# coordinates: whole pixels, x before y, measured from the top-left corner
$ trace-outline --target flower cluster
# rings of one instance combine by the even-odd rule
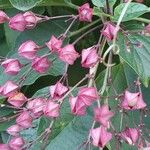
[[[143,111],[146,109],[147,105],[144,100],[141,90],[140,84],[136,84],[136,90],[132,93],[129,87],[120,94],[116,94],[114,99],[117,101],[117,108],[114,109],[109,103],[108,101],[109,83],[111,86],[111,64],[104,64],[108,51],[104,52],[103,49],[104,45],[100,44],[107,42],[108,46],[113,40],[117,40],[116,37],[121,28],[116,26],[113,22],[105,20],[105,21],[100,32],[100,38],[97,44],[84,49],[80,52],[76,50],[76,42],[66,44],[66,38],[70,29],[77,19],[82,22],[92,22],[93,10],[88,3],[84,4],[84,5],[77,7],[78,11],[77,15],[66,16],[72,21],[66,31],[58,36],[54,35],[51,35],[50,39],[41,46],[32,40],[23,41],[18,49],[18,55],[21,57],[15,58],[7,58],[1,63],[4,73],[10,76],[15,76],[20,73],[23,68],[29,65],[29,71],[33,70],[37,73],[42,74],[46,74],[53,65],[53,59],[49,56],[55,56],[57,60],[62,61],[62,63],[66,64],[66,70],[60,79],[53,85],[49,85],[49,91],[46,96],[27,98],[23,92],[21,92],[22,84],[25,81],[28,74],[25,73],[18,81],[9,80],[0,86],[0,96],[4,97],[10,107],[18,110],[15,116],[15,124],[11,126],[7,129],[7,133],[11,136],[7,144],[0,144],[0,150],[19,150],[26,149],[28,144],[21,135],[21,132],[33,127],[33,121],[38,119],[41,117],[45,117],[52,120],[50,127],[44,131],[45,135],[44,136],[51,132],[54,121],[61,117],[61,107],[63,102],[67,99],[70,106],[70,114],[81,117],[87,115],[87,109],[91,108],[93,113],[93,124],[89,131],[89,136],[85,144],[92,144],[97,147],[102,149],[110,142],[113,137],[119,144],[123,141],[130,145],[140,148],[146,147],[143,143],[147,140],[142,140],[142,122],[140,122],[138,126],[130,127],[127,125],[123,130],[121,125],[120,131],[117,131],[113,125],[112,119],[119,113],[122,115],[126,115],[126,113],[136,111]],[[52,19],[52,17],[37,15],[30,11],[24,13],[20,13],[10,18],[4,11],[0,11],[0,23],[8,22],[8,26],[12,29],[22,32],[27,29],[32,29],[37,26],[38,23]],[[89,69],[89,73],[73,87],[68,86],[67,73],[68,65],[74,65],[75,61],[81,56],[81,66],[84,68]],[[97,89],[95,81],[96,74],[100,63],[103,63],[107,68],[106,75],[107,79],[105,79],[101,90]],[[48,52],[41,55],[38,52],[47,47]],[[150,25],[148,25],[143,29],[147,32],[150,32]],[[79,85],[88,79],[88,83],[81,87]],[[27,60],[27,64],[22,63],[21,59]],[[150,145],[147,141],[146,145],[149,150]],[[77,90],[76,94],[71,93],[75,90]],[[108,62],[111,57],[114,57],[110,55],[108,58]],[[139,3],[144,1],[135,0]],[[109,52],[112,54],[112,48]],[[106,100],[102,101],[104,96]]]

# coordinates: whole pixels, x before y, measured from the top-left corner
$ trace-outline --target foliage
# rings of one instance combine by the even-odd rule
[[[1,91],[1,87],[9,80],[17,83],[20,87],[19,92],[23,93],[30,100],[36,98],[41,98],[52,99],[52,94],[50,94],[50,86],[54,85],[58,80],[70,89],[63,96],[59,98],[58,102],[61,107],[59,117],[47,117],[43,115],[34,120],[31,127],[20,132],[20,135],[25,139],[27,148],[34,150],[39,150],[43,149],[50,150],[64,150],[91,149],[95,150],[99,148],[92,145],[92,137],[88,135],[92,129],[98,127],[100,123],[95,123],[93,128],[94,113],[93,111],[96,106],[105,104],[109,106],[110,111],[114,112],[114,116],[110,119],[108,131],[113,134],[113,138],[102,148],[111,150],[119,148],[124,150],[129,149],[137,149],[142,142],[141,150],[150,143],[150,128],[149,126],[150,122],[149,109],[150,103],[149,99],[150,95],[150,88],[149,84],[150,76],[150,25],[150,21],[148,17],[150,9],[150,2],[145,0],[146,2],[140,3],[130,0],[126,3],[122,0],[93,0],[89,2],[93,12],[92,21],[83,22],[86,20],[79,19],[78,12],[80,15],[79,6],[89,1],[86,0],[82,1],[68,0],[0,0],[0,9],[4,11],[10,18],[19,13],[23,14],[27,11],[31,11],[36,15],[43,18],[31,30],[26,29],[22,32],[12,30],[7,20],[4,24],[0,24],[0,63],[9,58],[17,58],[20,63],[24,65],[20,72],[14,76],[9,75],[4,73],[4,67],[0,67],[0,122],[0,143],[8,143],[11,137],[7,132],[7,128],[16,123],[16,114],[18,114],[20,109],[11,105]],[[18,55],[18,50],[21,44],[31,39],[40,47],[38,51],[38,57],[46,55],[53,65],[46,72],[40,73],[34,70],[30,60]],[[81,87],[92,87],[96,88],[99,96],[98,100],[93,102],[86,110],[86,114],[82,116],[73,113],[70,107],[70,96],[76,97]],[[148,105],[144,108],[139,110],[137,109],[132,111],[124,109],[121,104],[125,96],[126,90],[142,94],[144,102]],[[93,45],[99,57],[93,67],[84,67],[81,62],[83,49],[87,49]],[[137,141],[131,145],[126,140],[122,140],[120,134],[126,127],[139,129],[140,133]],[[68,44],[74,44],[77,53],[72,55],[76,61],[73,65],[62,58],[57,54]],[[57,53],[50,52],[49,48],[45,44],[53,35],[63,40],[63,44]],[[109,33],[104,33],[108,24],[114,26],[113,30],[109,28],[106,32]],[[21,108],[26,108],[26,103]],[[48,128],[52,132],[46,132]],[[124,15],[122,10],[125,10]]]

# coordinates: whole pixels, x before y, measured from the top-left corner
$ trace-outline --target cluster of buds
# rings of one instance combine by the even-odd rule
[[[25,30],[26,29],[32,29],[44,18],[42,18],[38,16],[32,12],[31,11],[23,13],[20,13],[10,18],[4,13],[6,12],[0,11],[0,23],[3,23],[8,22],[9,27],[14,30],[21,31],[21,32]]]
[[[12,136],[7,144],[0,144],[0,149],[5,150],[20,150],[26,148],[26,143],[21,136],[21,131],[32,127],[33,120],[40,118],[42,116],[52,119],[57,119],[60,115],[61,105],[66,97],[68,97],[71,111],[72,115],[81,116],[86,115],[87,108],[91,106],[95,102],[99,103],[100,96],[99,95],[96,87],[93,85],[89,87],[88,86],[80,87],[76,96],[71,95],[70,88],[67,86],[65,86],[61,79],[65,77],[66,73],[55,85],[51,85],[49,88],[48,98],[38,97],[29,99],[20,91],[20,87],[12,81],[8,81],[0,87],[0,95],[6,98],[8,103],[14,108],[19,110],[16,120],[15,124],[11,126],[7,129],[7,133]],[[74,44],[70,44],[64,45],[64,40],[66,36],[66,32],[57,38],[54,34],[50,37],[49,41],[45,42],[43,46],[37,45],[34,41],[30,40],[24,42],[19,46],[18,51],[19,56],[24,58],[31,62],[31,68],[38,73],[42,74],[47,72],[49,68],[53,65],[51,61],[48,56],[52,54],[57,55],[57,59],[59,59],[67,64],[66,66],[73,65],[76,60],[80,57],[80,54],[76,50]],[[111,118],[115,116],[115,113],[109,108],[109,104],[104,104],[93,108],[93,117],[94,123],[98,125],[95,129],[95,125],[90,129],[89,134],[90,138],[88,142],[99,148],[104,148],[108,142],[112,139],[114,133],[110,131],[111,126],[112,128]],[[39,23],[44,20],[49,20],[49,18],[45,16],[40,16],[31,12],[20,13],[10,18],[2,11],[0,11],[0,23],[8,22],[10,28],[14,30],[20,31],[24,31],[26,29],[32,29]],[[119,109],[125,111],[143,110],[147,106],[143,99],[142,93],[140,92],[132,93],[126,90],[123,94],[123,96],[119,104]],[[98,44],[87,48],[82,50],[81,54],[81,67],[92,69],[99,63],[100,59],[98,52],[99,42]],[[139,144],[140,134],[140,128],[131,128],[127,127],[120,132],[115,132],[115,136],[119,141],[123,140],[130,145],[134,145]],[[25,65],[21,64],[19,60],[14,58],[10,58],[3,61],[1,65],[4,69],[4,73],[11,75],[17,75],[20,71]],[[119,30],[120,29],[116,29],[116,25],[110,22],[106,22],[100,34],[109,42],[116,38],[116,35]],[[93,10],[88,3],[78,7],[78,15],[79,21],[92,22]],[[49,53],[38,57],[38,52],[45,47],[49,49]],[[145,30],[149,31],[149,25],[145,27]],[[138,2],[142,2],[144,1],[135,0]],[[94,74],[90,74],[91,76]],[[150,147],[147,143],[148,147]]]
[[[24,96],[23,93],[17,92],[19,91],[19,87],[14,83],[11,81],[7,81],[4,85],[0,87],[0,92],[1,96],[3,96],[7,98],[7,102],[11,104],[15,109],[19,108],[20,111],[19,112],[16,119],[16,124],[15,124],[11,126],[7,129],[7,133],[11,135],[12,136],[8,144],[0,144],[0,149],[2,149],[6,148],[6,150],[16,150],[23,149],[24,146],[25,148],[25,142],[21,136],[20,133],[21,131],[32,127],[32,124],[33,120],[37,119],[42,116],[44,116],[50,118],[55,118],[59,117],[60,106],[59,99],[63,97],[66,92],[68,91],[68,87],[64,86],[62,83],[58,82],[54,85],[50,86],[49,90],[50,98],[40,98],[29,99]]]
[[[2,11],[0,11],[0,24],[7,22],[8,22],[9,27],[13,30],[19,31],[22,32],[26,29],[32,29],[39,23],[43,21],[46,21],[50,19],[49,17],[45,16],[41,16],[37,15],[34,13],[30,11],[24,13],[20,13],[12,17],[8,17],[6,13]],[[79,18],[80,22],[81,21],[91,22],[92,20],[93,12],[92,7],[91,9],[88,3],[87,3],[83,5],[78,8]]]

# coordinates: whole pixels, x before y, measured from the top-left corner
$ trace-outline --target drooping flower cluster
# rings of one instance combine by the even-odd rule
[[[33,127],[33,121],[41,117],[45,117],[53,121],[60,117],[61,106],[65,99],[68,98],[70,106],[71,114],[79,117],[86,115],[86,112],[89,107],[93,108],[93,125],[89,131],[89,137],[87,143],[91,143],[102,150],[114,137],[119,142],[125,141],[127,144],[138,147],[144,147],[141,141],[141,126],[143,125],[140,121],[140,125],[136,127],[127,127],[118,131],[116,131],[111,120],[116,114],[107,101],[103,103],[101,96],[110,99],[104,94],[99,93],[94,79],[96,76],[96,71],[100,62],[106,61],[99,57],[104,54],[102,48],[105,45],[100,46],[101,39],[108,42],[109,45],[116,37],[118,30],[115,24],[106,20],[101,31],[101,36],[99,42],[95,45],[85,48],[81,52],[81,67],[89,69],[88,79],[88,84],[78,88],[79,84],[78,84],[71,88],[68,84],[67,77],[67,70],[69,65],[73,65],[80,56],[79,52],[77,52],[75,42],[73,44],[69,43],[66,44],[65,38],[67,37],[68,32],[76,19],[82,22],[92,22],[93,10],[88,3],[84,4],[84,5],[77,7],[78,15],[76,16],[72,16],[68,21],[73,20],[65,32],[59,36],[51,35],[50,39],[41,46],[30,39],[21,43],[18,49],[18,55],[29,63],[23,64],[19,58],[6,58],[1,64],[5,73],[14,76],[18,74],[24,66],[30,65],[29,69],[41,74],[48,72],[49,68],[53,66],[53,61],[50,55],[55,57],[66,64],[66,69],[62,77],[53,85],[49,86],[49,93],[44,97],[27,98],[21,91],[22,82],[26,79],[26,74],[20,78],[20,80],[15,82],[10,80],[6,81],[3,85],[0,86],[0,96],[4,97],[11,108],[18,109],[15,120],[15,124],[11,126],[7,129],[7,133],[11,136],[7,144],[0,144],[0,150],[17,150],[26,149],[26,142],[21,136],[22,131]],[[10,28],[22,32],[27,29],[33,29],[38,23],[49,20],[51,17],[37,15],[30,11],[24,13],[20,13],[10,18],[2,11],[0,11],[0,24],[7,22]],[[144,101],[141,91],[133,93],[127,90],[120,95],[115,95],[118,101],[117,113],[126,113],[129,111],[140,110],[140,111],[145,109],[147,105]],[[41,56],[39,53],[43,48],[47,48],[49,51]],[[107,68],[110,76],[110,73],[111,68],[108,63]],[[149,25],[147,25],[144,31],[149,32]],[[44,132],[46,136],[46,131],[51,131],[52,126],[46,130]],[[73,94],[72,91],[77,88],[77,94]],[[144,2],[140,0],[136,0],[136,2]],[[106,93],[107,95],[109,91],[108,88]],[[148,143],[146,148],[150,147]],[[98,52],[99,48],[102,51]]]
[[[7,133],[11,135],[12,136],[8,144],[0,144],[0,148],[3,150],[5,148],[12,150],[17,150],[21,149],[25,146],[25,142],[21,136],[20,137],[20,133],[21,131],[32,127],[32,124],[33,120],[37,119],[42,116],[44,116],[50,118],[55,118],[59,117],[60,113],[60,105],[59,100],[68,90],[68,88],[61,83],[59,82],[52,86],[50,86],[50,98],[38,98],[28,99],[24,94],[19,92],[19,86],[14,83],[11,81],[7,81],[4,85],[0,87],[0,92],[1,96],[3,96],[7,98],[7,102],[9,103],[17,109],[18,107],[21,111],[18,114],[16,120],[16,124],[15,124],[11,126],[7,129]],[[24,108],[26,109],[21,109]]]

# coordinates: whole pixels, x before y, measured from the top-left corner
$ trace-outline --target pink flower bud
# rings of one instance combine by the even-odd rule
[[[21,113],[16,119],[16,123],[21,126],[21,127],[25,129],[31,127],[32,125],[32,118],[29,113],[30,112],[25,111]]]
[[[21,46],[20,46],[18,51],[19,55],[27,59],[34,59],[37,51],[38,51],[39,47],[39,46],[36,45],[33,41],[29,40],[30,41],[27,41],[21,44]]]
[[[96,51],[95,47],[90,47],[90,48],[82,50],[82,62],[81,60],[82,67],[89,68],[95,66],[98,61],[99,57],[97,53],[97,49]]]
[[[64,97],[64,95],[68,90],[68,88],[59,82],[58,82],[54,85],[50,86],[50,92],[51,98],[56,100],[62,97],[63,95]]]
[[[38,19],[34,13],[30,11],[26,12],[23,14],[23,15],[26,22],[26,29],[32,29],[37,25]]]
[[[139,137],[139,133],[138,129],[134,128],[126,128],[125,130],[120,133],[120,137],[126,141],[129,145],[134,145],[138,139]]]
[[[18,84],[17,86],[13,81],[7,81],[5,84],[0,87],[0,93],[2,96],[9,97],[13,96],[17,91],[19,87],[18,88]]]
[[[78,96],[81,102],[82,100],[85,104],[85,105],[89,106],[93,103],[92,102],[98,99],[98,96],[97,91],[95,87],[82,87],[84,88],[80,88],[78,94]]]
[[[50,100],[48,100],[43,110],[45,116],[49,117],[54,118],[59,116],[60,105]]]
[[[27,22],[26,21],[23,15],[23,14],[20,13],[15,16],[11,18],[10,19],[9,23],[9,27],[14,30],[20,31],[24,31],[26,27]]]
[[[9,18],[6,14],[6,13],[0,10],[0,24],[1,24],[9,20]]]
[[[102,105],[100,108],[96,107],[98,108],[94,108],[94,117],[95,121],[99,121],[97,122],[102,123],[100,124],[106,127],[109,127],[109,121],[112,116],[113,118],[114,113],[110,111],[109,112],[109,108],[108,105]]]
[[[9,141],[9,145],[12,149],[13,150],[21,150],[25,143],[22,137],[16,136],[18,137],[14,137]]]
[[[74,46],[72,44],[68,44],[70,45],[67,45],[59,51],[59,57],[60,59],[68,64],[73,65],[75,60],[79,57],[79,55],[75,50]]]
[[[17,136],[22,129],[19,125],[16,124],[11,126],[7,129],[8,134],[12,135],[13,136]]]
[[[51,52],[59,52],[57,51],[61,48],[62,44],[62,40],[57,39],[53,34],[51,38],[49,41],[50,42],[46,42],[46,46],[50,49]]]
[[[143,99],[142,95],[143,94],[138,92],[136,93],[132,93],[128,91],[125,91],[124,97],[122,102],[121,105],[122,108],[125,109],[129,110],[142,109],[146,107],[146,104]]]
[[[105,127],[101,126],[99,128],[91,129],[90,134],[92,138],[93,142],[92,140],[93,145],[99,147],[100,148],[104,148],[107,143],[112,139],[112,134],[109,132],[107,132]]]
[[[78,97],[69,97],[69,101],[71,109],[71,111],[74,115],[78,115],[81,116],[86,114],[86,105],[81,101],[80,100]]]
[[[150,25],[149,23],[146,27],[145,25],[145,31],[148,33],[150,33]]]
[[[107,22],[104,29],[101,33],[104,37],[105,36],[108,41],[114,40],[113,39],[114,37],[116,33],[115,34],[115,30],[116,30],[114,25],[113,25],[109,22]]]
[[[93,13],[93,9],[91,8],[90,7],[89,3],[87,3],[83,5],[78,8],[79,18],[80,22],[81,21],[91,22],[92,20]]]
[[[27,101],[27,99],[23,93],[15,93],[13,96],[9,97],[7,101],[9,101],[7,102],[14,106],[19,108],[20,107]]]
[[[46,99],[40,98],[35,98],[34,100],[28,101],[27,106],[27,107],[33,114],[34,118],[36,118],[40,117],[43,113],[43,108],[45,107]]]
[[[0,150],[12,150],[9,146],[8,144],[0,144]]]
[[[51,63],[48,58],[49,57],[36,57],[36,58],[32,60],[32,66],[33,70],[34,70],[39,73],[45,73],[49,68],[51,64]]]
[[[2,61],[2,65],[1,63],[2,67],[4,67],[4,71],[6,74],[13,75],[17,75],[18,73],[21,69],[22,65],[20,63],[17,59],[6,59],[3,63]]]

